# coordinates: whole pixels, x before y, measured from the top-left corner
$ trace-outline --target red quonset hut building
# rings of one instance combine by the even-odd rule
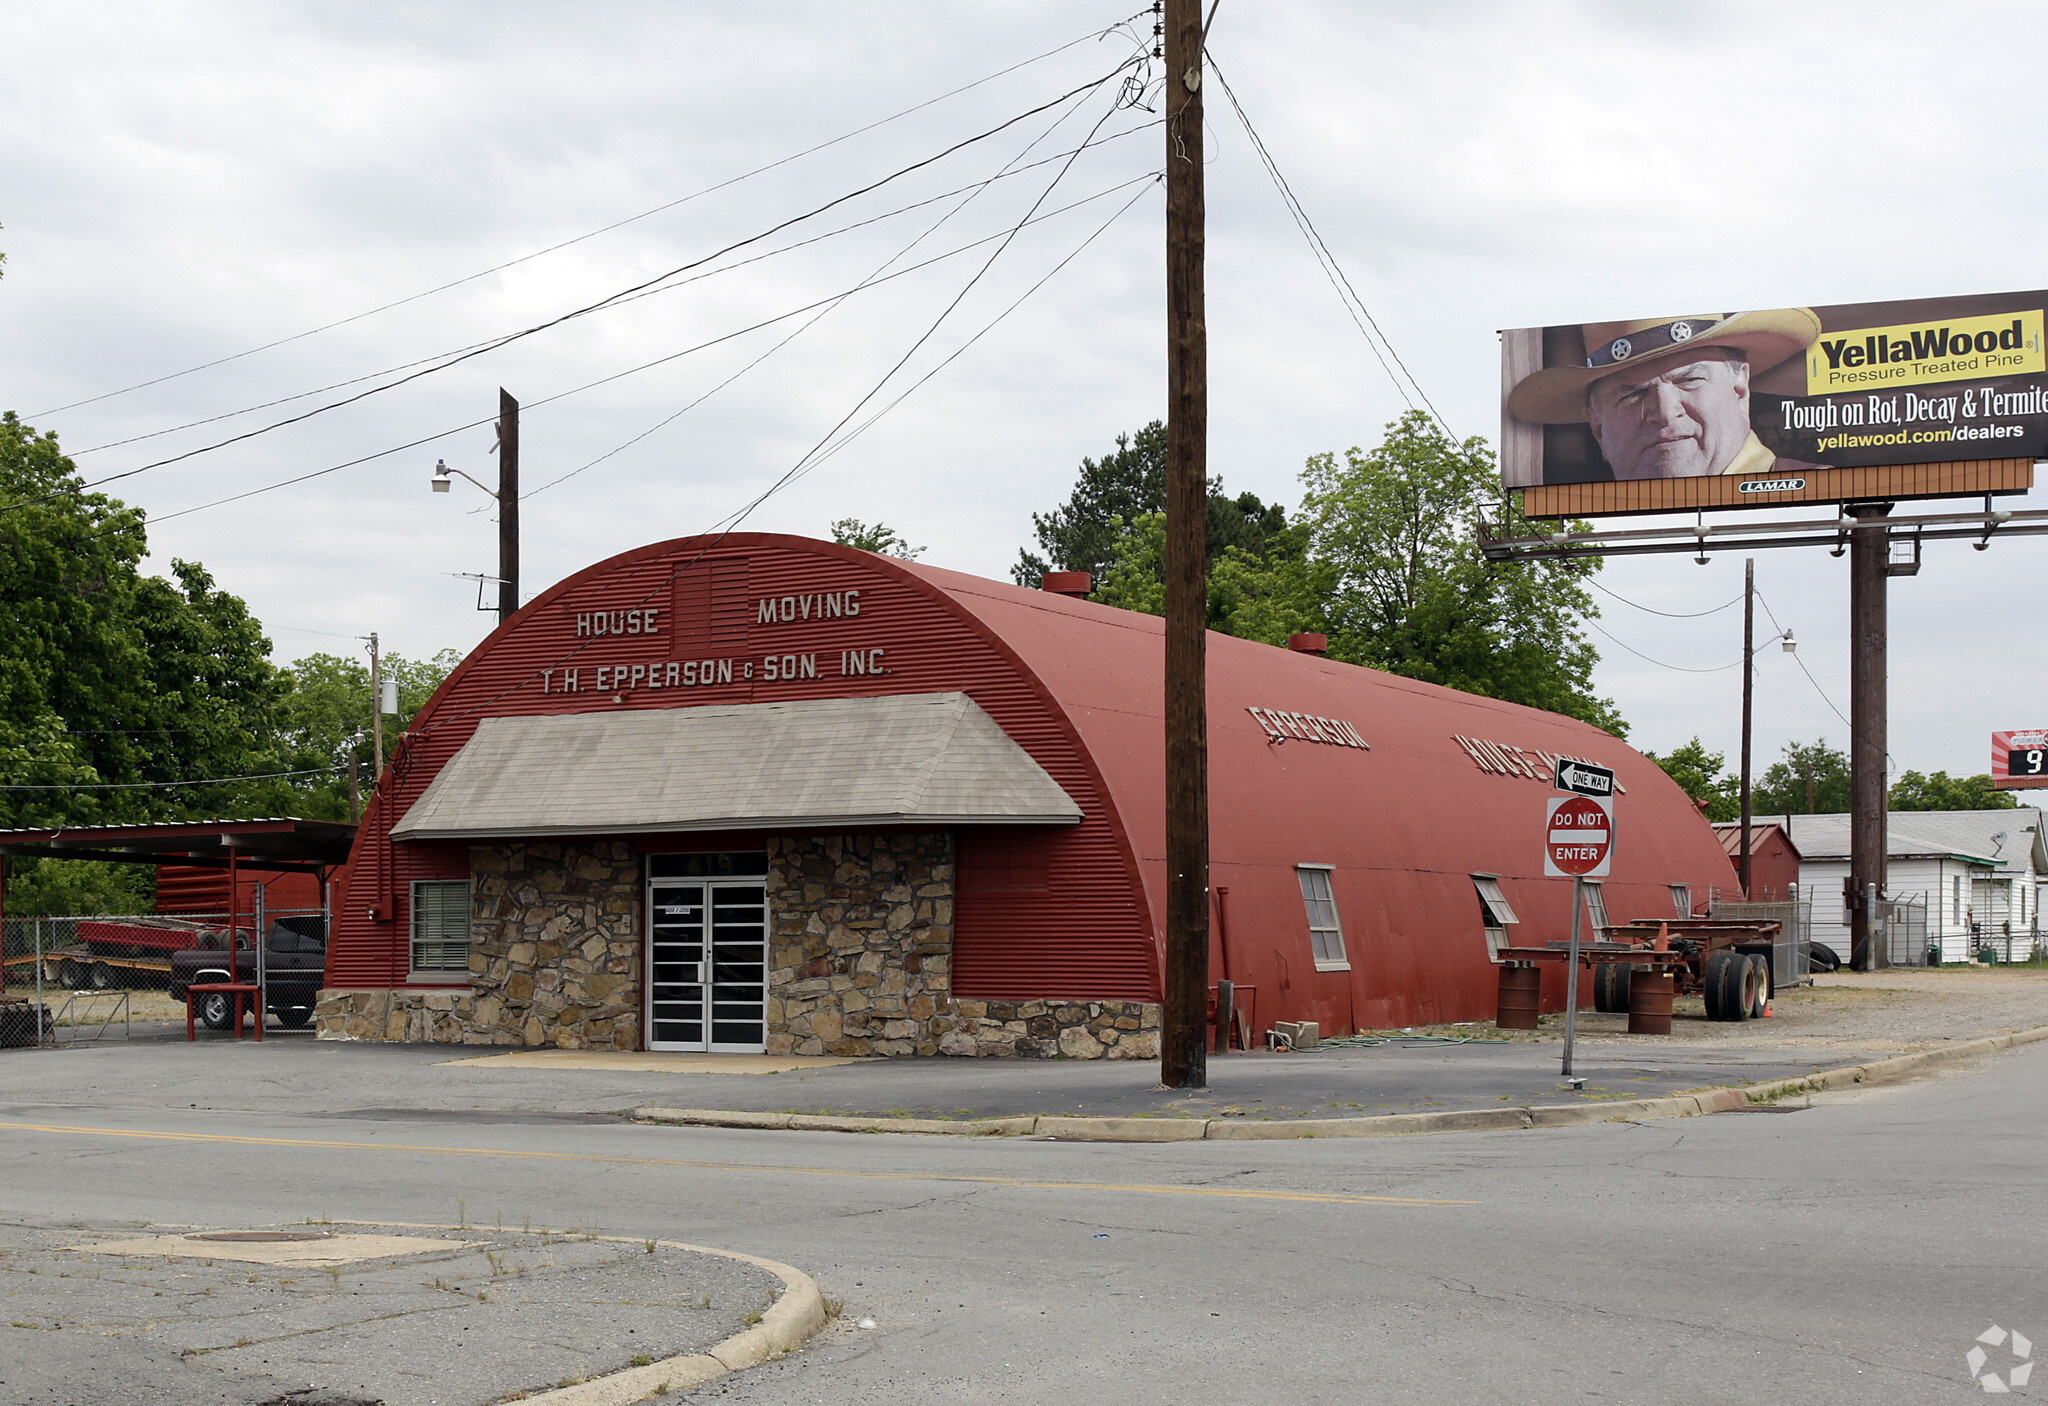
[[[1161,619],[793,536],[738,535],[657,543],[592,566],[528,603],[455,670],[405,734],[358,833],[317,1017],[321,1037],[430,1040],[465,1044],[903,1055],[1156,1056],[1164,921]],[[1212,977],[1233,980],[1259,1031],[1283,1019],[1316,1021],[1324,1034],[1494,1015],[1498,948],[1565,937],[1571,881],[1541,876],[1551,758],[1565,754],[1615,769],[1620,787],[1612,876],[1594,890],[1613,922],[1684,913],[1727,878],[1727,856],[1688,798],[1653,764],[1610,735],[1565,717],[1232,637],[1209,636]],[[1547,1008],[1562,1007],[1562,971],[1544,973]]]

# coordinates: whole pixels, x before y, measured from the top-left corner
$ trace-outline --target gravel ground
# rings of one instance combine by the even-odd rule
[[[1938,968],[1895,968],[1875,973],[1841,972],[1815,975],[1814,985],[1780,990],[1773,998],[1771,1019],[1745,1022],[1708,1021],[1698,996],[1675,1000],[1672,1038],[1690,1045],[1840,1052],[1843,1063],[1872,1054],[1910,1053],[1954,1042],[2048,1025],[2048,968],[1959,966]],[[1414,1028],[1417,1033],[1553,1042],[1563,1039],[1562,1015],[1544,1017],[1539,1031],[1499,1031],[1488,1022]],[[1626,1017],[1581,1010],[1576,1028],[1581,1044],[1640,1045],[1644,1038],[1625,1035]]]

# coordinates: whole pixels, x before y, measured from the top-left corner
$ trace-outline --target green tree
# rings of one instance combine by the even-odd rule
[[[1100,584],[1117,568],[1125,536],[1139,529],[1141,518],[1166,510],[1166,425],[1155,420],[1134,434],[1119,434],[1115,451],[1099,460],[1084,458],[1076,484],[1067,502],[1050,513],[1032,515],[1039,552],[1021,550],[1012,577],[1018,584],[1035,588],[1049,571],[1086,571]],[[1206,557],[1212,566],[1234,547],[1262,557],[1274,536],[1288,530],[1283,506],[1265,503],[1252,493],[1227,496],[1220,477],[1210,478],[1206,494]],[[1163,555],[1156,573],[1163,589]]]
[[[1768,767],[1752,789],[1753,814],[1832,814],[1849,812],[1852,804],[1851,770],[1848,757],[1821,738],[1810,744],[1785,743],[1782,759]]]
[[[1705,816],[1711,821],[1732,821],[1740,818],[1740,778],[1724,773],[1725,754],[1709,752],[1697,736],[1662,756],[1653,752],[1643,754],[1666,772],[1697,805],[1702,803]]]
[[[1889,789],[1887,805],[1891,811],[1951,811],[2005,809],[2016,808],[2020,803],[2010,792],[1993,788],[1988,773],[1952,779],[1943,770],[1924,776],[1920,772],[1908,770]]]
[[[848,517],[831,523],[832,540],[836,543],[906,560],[915,560],[925,551],[925,547],[912,547],[907,540],[893,529],[880,522],[870,524]]]
[[[1591,673],[1599,655],[1582,634],[1582,621],[1599,613],[1583,583],[1602,566],[1598,558],[1489,565],[1477,547],[1477,521],[1499,487],[1494,454],[1479,437],[1455,444],[1427,415],[1415,410],[1389,426],[1383,442],[1371,452],[1321,453],[1307,461],[1302,517],[1309,530],[1309,551],[1329,572],[1330,592],[1322,607],[1332,656],[1467,691],[1574,716],[1621,736],[1627,729],[1611,702],[1594,695]],[[1507,528],[1519,524],[1519,508],[1509,507]]]
[[[373,779],[374,757],[369,669],[366,660],[316,652],[283,667],[286,691],[280,705],[283,770],[329,769],[325,774],[278,783],[278,804],[291,813],[314,819],[349,820],[349,765],[353,761],[359,797],[366,795]],[[380,664],[386,678],[398,681],[400,712],[385,718],[387,752],[461,659],[458,651],[444,649],[429,659],[416,661],[398,654],[385,655]]]

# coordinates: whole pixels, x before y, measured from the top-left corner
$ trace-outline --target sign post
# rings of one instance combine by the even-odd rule
[[[1562,760],[1557,765],[1558,784],[1565,785],[1567,765],[1603,775],[1583,778],[1587,790],[1604,783],[1604,793],[1599,796],[1576,794],[1546,800],[1545,875],[1573,877],[1571,924],[1567,963],[1567,990],[1562,1075],[1572,1078],[1573,1070],[1584,878],[1605,876],[1610,870],[1612,838],[1612,772]]]

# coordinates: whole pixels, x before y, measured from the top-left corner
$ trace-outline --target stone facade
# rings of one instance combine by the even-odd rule
[[[951,989],[955,858],[951,832],[783,837],[768,840],[768,940],[767,1049],[769,1054],[1154,1059],[1159,1053],[1160,1007],[1152,1002],[1049,999],[1018,1001],[954,1000]],[[319,1037],[500,1046],[634,1050],[640,1045],[643,956],[643,857],[625,842],[517,843],[472,848],[472,989],[323,991],[314,1016]]]
[[[920,834],[794,837],[769,840],[768,908],[771,915],[767,1047],[770,1054],[905,1055],[939,1053],[934,1025],[950,1008],[954,849],[950,832]]]
[[[642,939],[642,859],[627,842],[518,843],[472,848],[471,991],[462,992],[410,990],[324,992],[314,1014],[319,1038],[402,1040],[504,1046],[638,1050]]]

